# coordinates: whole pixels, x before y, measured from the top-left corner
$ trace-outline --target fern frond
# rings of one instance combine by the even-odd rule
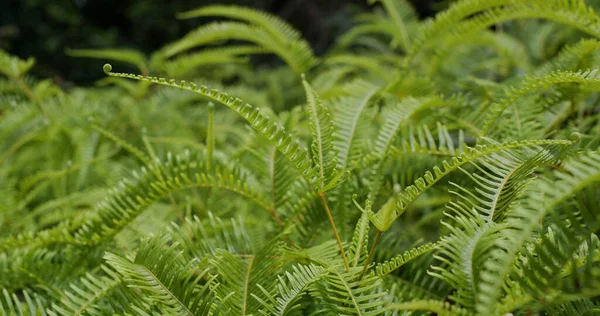
[[[272,207],[268,201],[245,182],[229,172],[216,172],[216,176],[206,173],[203,167],[202,158],[192,160],[189,155],[173,157],[169,154],[167,162],[152,165],[149,169],[143,168],[141,174],[134,173],[134,180],[123,180],[118,188],[113,189],[113,194],[99,204],[95,212],[97,217],[89,220],[73,234],[79,240],[86,240],[93,243],[97,243],[114,235],[124,227],[149,206],[162,197],[166,196],[171,192],[188,188],[199,187],[210,187],[224,189],[250,199],[266,210],[271,211]]]
[[[207,270],[202,271],[192,263],[187,265],[182,261],[181,252],[177,243],[167,246],[168,238],[164,235],[158,235],[142,243],[134,260],[128,260],[111,253],[106,253],[105,258],[110,266],[120,273],[129,287],[140,290],[144,295],[143,300],[150,304],[154,305],[163,313],[174,315],[210,315],[219,298],[215,297],[213,290],[215,276],[210,276]],[[204,277],[208,281],[203,281]]]
[[[352,268],[350,272],[342,272],[336,269],[330,268],[329,273],[316,287],[311,293],[311,295],[327,302],[326,308],[332,313],[341,314],[363,315],[367,316],[383,314],[390,308],[385,299],[386,293],[377,291],[382,280],[377,276],[367,276],[361,279],[358,278],[362,268]]]
[[[268,33],[281,43],[285,43],[291,40],[301,40],[301,33],[296,30],[287,23],[276,16],[249,8],[232,5],[211,5],[177,14],[177,17],[181,19],[187,19],[199,17],[214,16],[225,17],[245,21],[256,25],[262,27],[268,31]]]
[[[600,20],[593,10],[587,6],[584,1],[574,0],[565,1],[559,0],[527,0],[523,1],[507,0],[464,0],[455,4],[449,9],[437,15],[435,20],[429,22],[424,28],[421,34],[415,41],[412,48],[405,62],[408,66],[424,45],[433,39],[442,37],[449,33],[455,35],[474,32],[507,20],[529,18],[542,18],[569,25],[600,38]]]
[[[435,243],[428,243],[428,244],[417,247],[406,251],[389,260],[375,265],[371,273],[378,276],[384,276],[389,274],[400,268],[400,267],[414,259],[426,253],[430,252],[434,250],[439,249],[439,245]]]
[[[104,69],[107,74],[111,76],[127,78],[148,81],[159,84],[171,86],[197,93],[223,104],[236,112],[249,122],[254,129],[276,146],[279,151],[285,156],[307,181],[308,183],[312,183],[312,179],[314,172],[311,161],[308,157],[308,150],[299,148],[300,143],[280,125],[275,123],[258,108],[244,102],[240,99],[231,97],[227,94],[214,89],[209,90],[206,86],[197,86],[193,83],[187,84],[183,81],[178,85],[173,79],[168,82],[163,78],[137,76],[129,74],[114,73],[110,72],[112,68],[110,65],[105,65]]]
[[[409,33],[405,24],[416,17],[416,12],[412,6],[407,1],[401,0],[377,0],[382,3],[388,15],[393,22],[394,26],[395,26],[394,31],[396,40],[402,47],[406,51],[410,51],[411,47],[411,40],[409,37]]]
[[[471,147],[466,149],[464,154],[453,157],[451,161],[452,164],[445,160],[442,163],[444,169],[443,171],[437,166],[433,168],[434,172],[426,171],[424,178],[418,178],[413,185],[406,188],[396,197],[395,206],[391,207],[386,207],[379,211],[371,219],[372,223],[381,231],[387,230],[396,219],[424,192],[448,174],[468,162],[471,162],[489,154],[521,147],[533,147],[546,145],[555,146],[558,148],[571,146],[577,141],[555,140],[531,140],[533,141],[515,142],[511,142],[500,144],[493,144],[489,146],[478,145],[477,147]]]
[[[515,102],[520,98],[529,93],[536,90],[550,87],[556,85],[568,83],[576,83],[588,85],[597,90],[600,83],[598,76],[598,68],[589,70],[576,72],[564,71],[557,71],[541,77],[534,77],[526,78],[521,84],[519,88],[512,88],[511,91],[507,91],[506,97],[498,103],[495,104],[490,110],[481,129],[483,135],[487,134],[506,109],[512,106],[515,106]]]
[[[260,245],[257,240],[253,240],[241,218],[237,220],[232,218],[230,221],[224,221],[209,212],[206,220],[200,220],[196,215],[192,219],[186,218],[185,225],[178,225],[173,223],[169,229],[174,239],[181,243],[184,247],[185,251],[190,253],[190,257],[195,258],[202,258],[206,256],[212,256],[216,255],[219,249],[227,251],[231,253],[253,253],[255,248]]]
[[[579,154],[575,159],[567,160],[563,165],[570,174],[554,171],[554,178],[546,178],[538,181],[537,187],[539,191],[528,195],[527,204],[517,206],[515,210],[507,218],[506,223],[511,226],[499,241],[498,245],[501,249],[491,252],[492,260],[488,260],[481,275],[483,280],[479,285],[479,294],[477,298],[480,303],[477,307],[477,313],[484,313],[490,312],[501,307],[496,305],[506,279],[493,276],[496,275],[504,276],[510,271],[513,261],[519,252],[531,237],[533,232],[539,229],[540,222],[559,205],[570,198],[579,191],[600,181],[600,156],[596,153]]]
[[[335,102],[335,104],[339,104],[335,110],[333,122],[336,127],[334,144],[338,151],[338,163],[340,167],[344,168],[358,159],[367,144],[368,136],[367,132],[369,120],[374,116],[375,108],[369,106],[372,101],[379,88],[362,80],[358,80],[353,82],[345,88],[348,94]]]
[[[283,262],[278,246],[274,245],[269,245],[254,254],[242,254],[238,256],[221,250],[217,251],[217,256],[211,260],[212,263],[219,272],[219,286],[216,291],[222,295],[229,293],[233,293],[229,298],[225,305],[234,313],[240,315],[248,315],[256,313],[263,307],[262,301],[268,300],[268,294],[273,293],[276,282],[276,274],[277,269]]]
[[[136,299],[135,295],[126,287],[125,283],[117,273],[108,267],[103,265],[101,269],[106,275],[101,277],[88,273],[78,282],[70,285],[71,291],[65,291],[64,295],[58,304],[53,303],[52,308],[48,310],[48,315],[80,315],[91,314],[124,312],[128,310],[130,306]],[[102,305],[97,303],[104,301]]]
[[[330,113],[324,106],[316,93],[304,77],[303,79],[303,85],[305,89],[308,103],[308,112],[310,117],[310,121],[309,125],[313,139],[311,147],[313,162],[317,171],[318,177],[313,183],[315,190],[321,193],[326,191],[335,186],[342,175],[342,171],[339,168],[337,157],[338,151],[334,143],[334,138],[335,128]]]
[[[600,42],[595,39],[584,39],[577,43],[566,47],[555,57],[538,67],[534,72],[535,76],[540,77],[545,75],[549,75],[556,71],[571,71],[575,72],[592,68],[596,65],[598,65],[592,62],[597,59],[598,51],[600,47]]]
[[[246,41],[254,43],[260,47],[277,55],[285,61],[292,69],[296,73],[302,73],[312,67],[316,60],[309,45],[304,40],[288,40],[285,42],[281,42],[275,39],[267,30],[260,26],[247,24],[238,22],[216,22],[199,27],[192,31],[181,39],[164,47],[161,53],[166,57],[171,57],[195,47],[225,40],[237,40]]]
[[[287,272],[282,276],[278,276],[278,286],[277,295],[275,296],[270,293],[263,288],[259,286],[267,298],[263,299],[256,296],[255,297],[264,307],[258,311],[263,315],[287,315],[302,307],[298,302],[313,283],[318,281],[327,274],[327,269],[311,264],[309,265],[294,265],[291,272]]]
[[[41,296],[35,294],[31,294],[26,290],[21,293],[25,301],[22,301],[16,293],[10,293],[4,288],[0,297],[0,312],[4,315],[27,316],[34,315],[47,316],[44,306],[44,303]]]
[[[467,310],[461,308],[456,306],[449,304],[451,303],[432,300],[421,300],[409,302],[390,305],[390,309],[396,311],[428,311],[433,312],[441,316],[461,316],[474,315]]]

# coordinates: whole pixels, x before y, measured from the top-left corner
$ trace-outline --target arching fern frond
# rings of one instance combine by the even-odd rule
[[[262,27],[268,31],[268,33],[281,43],[285,43],[291,40],[301,40],[301,33],[296,30],[287,23],[276,16],[249,8],[232,5],[211,5],[177,14],[177,17],[181,19],[187,19],[200,17],[213,16],[225,17],[245,21],[258,26]]]
[[[213,89],[209,90],[206,86],[197,86],[193,83],[188,84],[184,81],[178,84],[173,79],[168,82],[163,78],[145,77],[111,72],[112,67],[109,65],[105,65],[104,70],[108,75],[147,81],[151,82],[175,87],[197,93],[223,104],[236,112],[249,122],[254,129],[276,146],[279,151],[284,155],[309,183],[312,183],[312,179],[314,172],[311,161],[308,157],[308,153],[306,149],[299,148],[300,143],[279,124],[275,123],[258,108],[244,102],[240,99],[232,97],[225,93],[221,93],[217,90]]]
[[[266,29],[259,25],[253,25],[237,22],[215,22],[200,27],[192,31],[181,39],[166,46],[162,49],[161,54],[165,57],[171,57],[195,47],[214,43],[219,41],[228,40],[238,40],[251,42],[268,51],[277,55],[285,61],[292,69],[297,74],[303,73],[312,67],[316,60],[309,45],[305,41],[298,39],[289,39],[284,42],[280,41],[275,37]],[[281,37],[286,38],[283,34]]]

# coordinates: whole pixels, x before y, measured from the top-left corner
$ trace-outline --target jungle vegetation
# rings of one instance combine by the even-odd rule
[[[28,75],[36,59],[21,59],[0,51],[0,309],[3,315],[593,315],[600,314],[600,221],[600,71],[600,2],[577,0],[459,0],[432,18],[421,20],[406,0],[371,1],[371,11],[356,16],[355,25],[319,57],[298,31],[276,16],[240,6],[210,5],[179,13],[175,19],[219,18],[150,54],[119,48],[66,50],[71,57],[103,59],[106,77],[92,87],[61,88],[51,80]],[[276,56],[279,63],[270,66],[255,62],[264,54]]]

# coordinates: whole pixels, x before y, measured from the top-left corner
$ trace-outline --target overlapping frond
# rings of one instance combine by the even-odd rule
[[[213,290],[215,276],[211,276],[207,270],[203,270],[193,262],[186,263],[182,260],[181,253],[177,243],[167,245],[168,238],[163,235],[158,235],[142,243],[134,260],[125,259],[109,252],[104,256],[109,265],[122,275],[127,285],[144,293],[143,300],[161,312],[172,315],[212,315],[219,300],[226,300],[226,297],[217,297]]]

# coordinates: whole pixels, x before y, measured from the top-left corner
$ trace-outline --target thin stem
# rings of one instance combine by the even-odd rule
[[[208,173],[210,174],[212,170],[213,158],[214,147],[215,143],[214,136],[214,105],[211,101],[208,104],[208,116],[206,140],[206,148],[207,152],[206,161],[206,168]],[[209,206],[209,202],[212,191],[212,188],[208,188],[206,191],[206,208],[210,207]]]
[[[366,261],[364,265],[363,264],[363,268],[359,277],[359,280],[361,280],[364,275],[369,264],[371,260],[377,245],[378,245],[379,242],[383,231],[377,230],[377,233],[375,239],[368,256]]]
[[[319,193],[319,197],[320,196],[324,206],[331,225],[336,239],[341,252],[345,267],[347,271],[350,271],[350,269],[346,255],[343,246],[341,239],[339,235],[335,224],[331,213],[324,193]]]
[[[169,193],[169,196],[168,196],[172,206],[176,211],[178,214],[178,216],[182,224],[185,224],[184,214],[183,212],[178,206],[172,194],[173,193]]]
[[[213,158],[213,154],[215,142],[214,137],[214,104],[211,102],[209,102],[208,107],[208,121],[206,141],[207,155],[207,169],[210,173],[212,166]]]

